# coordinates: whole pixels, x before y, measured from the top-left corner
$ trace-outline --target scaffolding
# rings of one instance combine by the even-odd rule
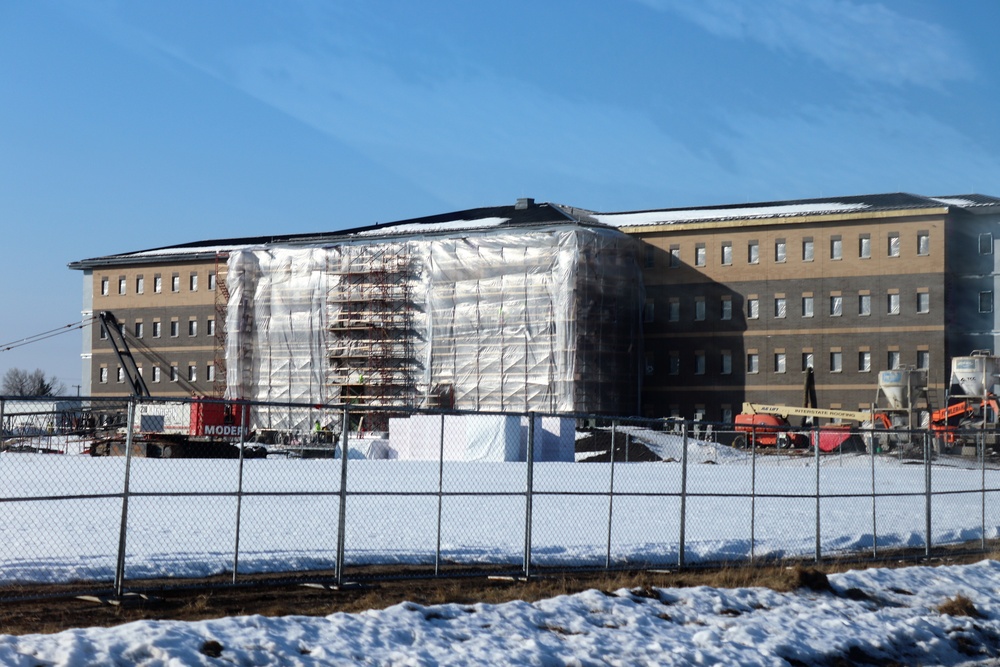
[[[634,240],[613,229],[568,224],[526,229],[506,229],[392,239],[355,239],[339,245],[307,247],[257,246],[231,252],[228,265],[226,328],[227,398],[319,404],[352,403],[383,407],[443,407],[463,410],[628,413],[637,409],[641,338],[641,311],[644,295]],[[306,430],[316,416],[284,414],[271,410],[253,416],[255,427]]]
[[[416,398],[416,362],[413,349],[414,331],[412,284],[414,273],[407,244],[403,243],[342,245],[339,253],[328,253],[328,294],[326,303],[329,335],[326,395],[330,400],[379,406],[413,406]]]
[[[227,285],[225,270],[229,254],[225,252],[217,252],[215,259],[215,324],[214,337],[215,351],[214,362],[213,397],[220,398],[225,395],[227,378],[226,349],[226,319],[230,295]]]

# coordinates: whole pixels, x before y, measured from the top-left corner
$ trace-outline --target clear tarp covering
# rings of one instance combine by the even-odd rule
[[[472,235],[410,237],[404,240],[369,239],[325,247],[249,247],[230,253],[227,280],[230,296],[227,314],[227,397],[251,400],[520,411],[631,413],[637,408],[643,290],[634,241],[617,230],[567,225],[541,228],[480,231]],[[273,411],[253,415],[259,428],[307,429],[309,416]]]

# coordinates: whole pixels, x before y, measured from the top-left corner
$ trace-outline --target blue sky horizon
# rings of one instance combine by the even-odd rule
[[[167,2],[18,0],[0,5],[0,209],[7,253],[0,267],[0,346],[80,320],[82,276],[65,265],[79,259],[206,239],[342,229],[463,209],[508,204],[522,196],[605,212],[897,192],[935,196],[975,192],[1000,196],[1000,128],[994,112],[1000,87],[992,28],[1000,7],[986,0],[949,3],[938,0],[701,0],[462,3],[342,0]],[[81,382],[80,332],[0,352],[0,375],[11,367],[39,368],[61,380],[71,395]]]

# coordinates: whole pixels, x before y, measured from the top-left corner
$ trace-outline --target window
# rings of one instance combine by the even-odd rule
[[[786,373],[786,357],[785,353],[774,353],[774,373]]]
[[[900,253],[900,238],[898,233],[894,232],[888,234],[888,238],[887,253],[889,257],[899,257]]]
[[[176,320],[172,320],[170,323],[170,337],[179,337],[179,322]]]
[[[108,367],[101,367],[99,370],[99,383],[107,383],[108,379]]]
[[[868,294],[859,294],[859,303],[858,312],[859,316],[871,316],[871,296]]]
[[[159,338],[161,334],[161,322],[155,320],[152,324],[152,334],[154,338]]]
[[[810,296],[802,296],[802,317],[814,317],[814,297]]]
[[[841,236],[832,236],[830,243],[830,256],[832,260],[842,260],[842,240]]]
[[[900,368],[900,351],[889,351],[887,359],[887,366],[889,370],[894,370]]]
[[[653,246],[649,245],[646,245],[645,250],[645,268],[653,268],[655,260],[654,255],[655,250]],[[214,289],[213,280],[215,274],[209,274],[209,290]]]
[[[921,350],[917,350],[917,369],[929,370],[929,351]]]
[[[705,301],[704,297],[697,297],[695,301],[695,321],[704,321],[706,316],[706,312]]]
[[[109,295],[109,289],[110,291],[109,283],[109,279],[105,277],[101,279],[101,295],[105,296]]]
[[[189,280],[189,287],[190,291],[197,291],[198,287],[198,275],[195,273],[191,273]]]
[[[108,334],[106,328],[102,323],[99,329],[100,333],[99,334],[101,340],[105,340],[108,338]]]
[[[137,294],[144,294],[144,276],[140,275],[136,277],[136,290],[135,290]]]
[[[755,353],[748,353],[747,358],[747,365],[746,372],[749,374],[757,374],[759,371],[759,354]]]
[[[706,364],[705,353],[702,351],[696,351],[695,354],[695,375],[704,375],[706,371]]]
[[[197,320],[191,319],[188,323],[188,336],[192,336],[192,337],[197,335]]]
[[[178,274],[174,274],[171,279],[171,286],[172,292],[180,292],[180,278]]]
[[[188,379],[191,383],[197,381],[197,366],[193,364],[188,366]]]
[[[162,293],[162,276],[156,275],[153,280],[153,289],[154,293]]]
[[[159,366],[152,366],[152,381],[157,383],[160,382],[161,374]]]
[[[214,291],[216,288],[216,275],[213,271],[208,274],[208,284],[207,286],[209,291]]]
[[[803,372],[810,368],[814,368],[814,356],[812,352],[803,352],[802,355],[802,370]]]
[[[830,354],[830,371],[833,373],[840,373],[843,369],[843,361],[842,352],[838,351],[832,351]]]
[[[721,261],[723,265],[732,265],[732,242],[723,242],[721,249]]]
[[[122,277],[119,280],[119,290],[118,288],[119,295],[125,295],[127,290],[127,282],[126,278]]]
[[[697,244],[695,250],[695,266],[706,266],[706,249],[704,244]]]
[[[802,257],[803,261],[814,261],[814,243],[812,238],[805,238],[802,243]]]
[[[747,298],[747,319],[759,319],[759,300],[756,298]]]
[[[672,322],[679,322],[680,304],[678,300],[671,300],[668,304],[668,320]]]
[[[720,367],[720,373],[723,375],[731,375],[732,371],[732,353],[728,349],[721,352]]]
[[[776,297],[774,301],[774,318],[784,318],[786,315],[786,299],[783,297]]]
[[[755,240],[748,243],[748,264],[759,264],[759,246],[758,241]]]
[[[984,255],[993,254],[993,237],[992,233],[979,234],[979,253]]]
[[[981,291],[979,294],[979,313],[989,313],[993,312],[993,295],[992,291]]]
[[[891,293],[887,295],[887,313],[890,315],[896,315],[900,314],[900,295],[897,293]]]
[[[643,311],[643,322],[650,323],[654,321],[654,299],[647,299],[644,304]],[[213,329],[214,321],[209,319],[209,328]],[[210,330],[208,334],[213,336],[214,332]]]
[[[211,336],[215,336],[215,320],[210,318],[207,321],[206,335]]]
[[[871,353],[868,351],[860,351],[858,357],[858,372],[871,372]]]
[[[135,338],[143,338],[143,322],[137,322],[134,324]]]
[[[120,365],[117,369],[117,375],[116,379],[118,383],[124,383],[125,379],[124,369]]]
[[[170,365],[170,382],[178,382],[179,378],[178,366],[174,365]]]
[[[775,261],[780,263],[786,261],[786,243],[784,239],[778,239],[775,243]]]
[[[215,368],[214,364],[210,364],[206,366],[206,380],[210,382],[215,381]]]
[[[843,310],[843,300],[842,296],[838,295],[834,295],[830,297],[830,315],[833,317],[841,317]]]
[[[869,234],[862,234],[859,238],[859,258],[864,259],[869,259],[871,256],[871,240]]]
[[[918,232],[917,237],[917,254],[923,256],[930,255],[929,244],[929,232]]]
[[[669,250],[669,268],[676,268],[680,266],[680,247],[677,245],[672,245]]]
[[[668,371],[670,375],[679,375],[680,371],[680,357],[678,351],[671,351],[669,354],[669,362]]]
[[[917,313],[929,313],[929,293],[925,292],[917,292]]]
[[[721,301],[721,310],[720,319],[724,321],[731,320],[732,318],[732,299],[729,297],[723,297]]]

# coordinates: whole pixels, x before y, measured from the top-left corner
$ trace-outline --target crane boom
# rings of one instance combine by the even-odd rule
[[[797,416],[845,420],[849,421],[864,422],[872,419],[872,413],[865,411],[853,411],[805,407],[761,404],[745,402],[743,408],[743,414],[770,414],[784,417],[791,416]]]
[[[125,339],[121,326],[111,311],[102,311],[99,316],[102,326],[128,380],[131,389],[134,396],[149,397],[150,393],[142,377],[141,373]]]

